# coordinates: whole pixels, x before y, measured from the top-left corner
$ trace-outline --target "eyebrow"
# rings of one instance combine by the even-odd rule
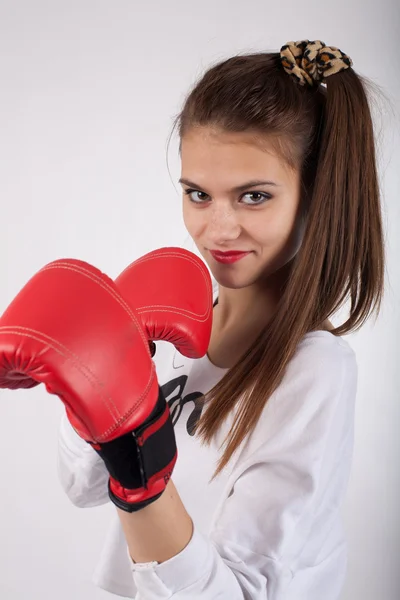
[[[235,187],[230,190],[233,192],[238,192],[243,191],[249,188],[264,185],[279,187],[280,185],[276,183],[271,181],[259,180],[252,180],[245,183]],[[179,183],[192,187],[196,189],[201,189],[203,188],[185,178],[180,178]]]

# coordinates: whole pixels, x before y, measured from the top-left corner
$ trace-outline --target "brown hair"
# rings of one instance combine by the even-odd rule
[[[367,96],[367,80],[350,68],[326,78],[326,85],[301,86],[282,69],[279,52],[236,55],[211,67],[189,93],[182,110],[175,120],[180,139],[193,127],[209,126],[230,132],[252,132],[259,139],[266,135],[290,167],[301,169],[305,228],[302,244],[294,259],[275,314],[241,358],[205,396],[207,407],[198,423],[196,433],[208,444],[234,406],[239,403],[234,423],[224,442],[226,446],[213,477],[223,469],[243,439],[252,432],[268,399],[280,383],[300,341],[306,333],[317,329],[349,299],[349,317],[331,332],[338,337],[361,327],[374,310],[378,316],[383,294],[384,278],[384,247],[373,123]]]

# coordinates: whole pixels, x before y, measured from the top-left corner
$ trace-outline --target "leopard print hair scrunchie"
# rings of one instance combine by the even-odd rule
[[[324,79],[328,77],[352,66],[353,63],[350,57],[334,46],[326,46],[325,43],[319,40],[312,41],[308,40],[303,40],[295,42],[289,42],[281,47],[280,54],[281,63],[284,69],[287,73],[295,78],[298,83],[303,86],[307,84],[310,86],[318,85]]]

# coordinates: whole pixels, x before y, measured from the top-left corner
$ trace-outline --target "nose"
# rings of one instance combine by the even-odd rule
[[[217,246],[231,240],[235,240],[240,236],[241,230],[241,226],[238,214],[233,207],[230,202],[220,203],[216,202],[209,212],[208,233],[208,238]]]

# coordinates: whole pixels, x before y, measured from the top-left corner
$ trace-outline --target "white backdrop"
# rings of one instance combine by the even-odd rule
[[[320,39],[345,51],[353,60],[355,69],[383,86],[398,112],[400,96],[400,69],[399,65],[400,11],[397,0],[337,0],[329,6],[310,0],[303,6],[297,2],[274,3],[263,0],[148,1],[107,0],[0,0],[0,191],[2,218],[0,276],[0,313],[30,277],[47,262],[60,257],[76,257],[91,262],[113,277],[139,256],[157,247],[182,244],[187,234],[182,220],[176,140],[170,146],[168,171],[165,147],[173,120],[191,83],[214,61],[239,51],[276,50],[289,40]],[[386,294],[381,317],[347,339],[357,352],[359,367],[356,444],[352,477],[344,510],[349,542],[349,570],[343,600],[397,600],[400,596],[398,561],[400,552],[399,489],[400,356],[400,271],[396,258],[400,253],[399,113],[378,113],[384,139],[379,155],[388,251]],[[64,407],[42,387],[29,391],[0,391],[0,597],[5,600],[56,598],[60,600],[98,600],[112,597],[90,583],[114,506],[79,510],[68,501],[56,477],[57,428]]]

